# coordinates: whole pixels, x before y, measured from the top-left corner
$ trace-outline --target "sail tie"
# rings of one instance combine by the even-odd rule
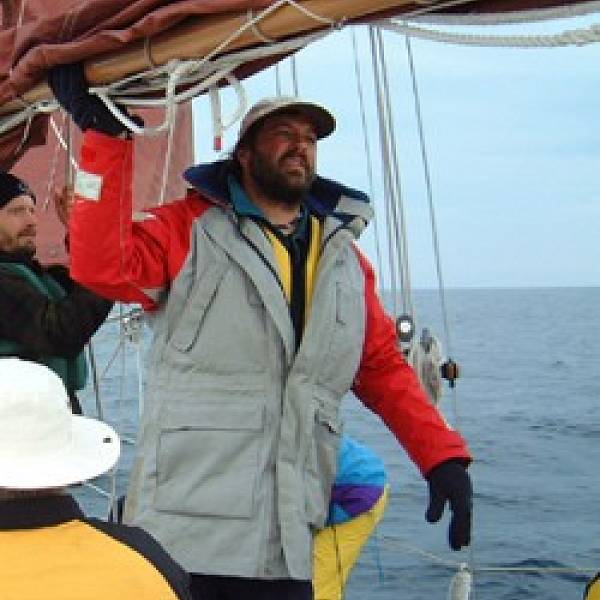
[[[252,9],[248,9],[247,14],[247,18],[250,25],[250,28],[257,38],[261,41],[268,44],[274,43],[276,40],[265,35],[260,29],[258,25],[258,22],[255,18],[254,12]]]
[[[146,60],[148,64],[151,68],[155,69],[160,66],[154,61],[152,54],[152,41],[151,37],[146,37],[144,40],[144,53]]]

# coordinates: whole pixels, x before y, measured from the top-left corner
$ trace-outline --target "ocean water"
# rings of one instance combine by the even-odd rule
[[[423,520],[428,498],[426,484],[382,422],[352,397],[344,405],[346,431],[375,449],[385,460],[390,476],[392,493],[388,509],[376,536],[368,543],[345,591],[347,600],[446,600],[451,579],[462,561],[474,568],[472,600],[580,600],[591,569],[600,570],[600,419],[598,413],[600,402],[600,288],[538,289],[459,289],[446,291],[453,356],[463,369],[455,391],[447,389],[441,407],[448,420],[464,433],[476,458],[470,470],[475,485],[473,543],[469,550],[454,552],[447,547],[447,518],[432,526]],[[105,324],[93,345],[101,368],[114,356],[101,387],[106,418],[117,421],[125,436],[134,437],[137,418],[136,346],[126,342],[126,353],[115,354],[120,334],[116,323]],[[434,290],[416,291],[414,297],[419,323],[442,335],[439,297]],[[87,510],[104,517],[107,501],[85,489],[78,494]],[[132,454],[131,446],[126,446],[116,487],[124,489]],[[94,414],[94,398],[88,389],[84,399],[88,411]]]

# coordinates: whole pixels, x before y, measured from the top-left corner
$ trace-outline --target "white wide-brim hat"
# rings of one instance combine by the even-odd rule
[[[91,479],[108,471],[116,464],[120,453],[120,440],[113,428],[97,420],[72,414],[69,407],[68,396],[62,381],[53,371],[42,365],[14,358],[0,359],[0,488],[27,490],[65,487]]]

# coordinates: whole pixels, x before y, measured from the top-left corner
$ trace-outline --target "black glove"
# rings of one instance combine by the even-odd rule
[[[452,514],[449,529],[449,544],[454,551],[469,545],[470,539],[472,508],[472,484],[464,463],[458,459],[451,459],[435,467],[427,476],[429,486],[430,502],[425,516],[427,521],[433,523],[438,522],[443,513],[446,502],[448,500]]]
[[[88,83],[86,79],[82,63],[73,63],[53,67],[48,73],[48,83],[57,101],[71,116],[74,123],[83,131],[91,129],[114,136],[128,131],[126,127],[113,115],[99,97],[88,92]],[[138,123],[142,120],[135,116],[134,120]],[[122,113],[127,114],[122,108]]]

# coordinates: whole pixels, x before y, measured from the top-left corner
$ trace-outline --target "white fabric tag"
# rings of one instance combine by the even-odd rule
[[[102,176],[90,173],[89,173],[79,169],[76,176],[74,190],[76,195],[86,200],[99,201],[102,187]]]

